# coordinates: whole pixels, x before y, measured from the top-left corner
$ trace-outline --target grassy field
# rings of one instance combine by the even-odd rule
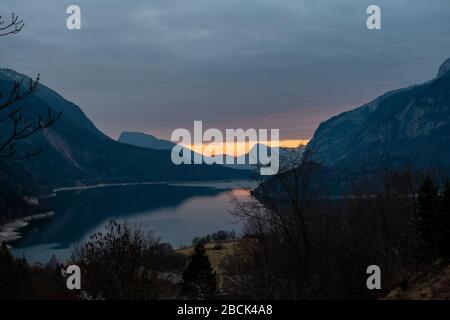
[[[205,248],[210,260],[212,266],[216,272],[217,276],[219,290],[223,290],[224,277],[224,273],[221,267],[222,261],[228,256],[232,255],[239,240],[226,240],[224,241],[216,241],[205,244]],[[194,247],[185,248],[177,249],[176,252],[180,253],[188,257],[193,253]]]
[[[211,263],[217,274],[221,274],[220,265],[224,258],[233,254],[235,247],[239,240],[226,240],[224,241],[216,241],[205,244],[205,248],[208,255]],[[178,249],[175,251],[182,254],[186,256],[190,256],[195,248],[193,247],[184,248]]]

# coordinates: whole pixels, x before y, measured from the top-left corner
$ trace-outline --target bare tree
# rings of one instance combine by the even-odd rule
[[[38,154],[42,151],[41,149],[23,150],[19,150],[18,143],[39,131],[44,129],[55,123],[61,115],[61,112],[54,116],[50,108],[47,111],[47,116],[40,115],[31,120],[24,116],[23,112],[27,105],[18,106],[17,102],[21,101],[38,91],[40,76],[38,75],[35,80],[31,79],[24,79],[14,80],[11,82],[9,94],[4,95],[0,91],[0,161],[8,159],[19,160],[29,158]],[[13,13],[9,22],[5,22],[0,15],[0,37],[18,33],[24,28],[24,22],[19,17]]]
[[[232,283],[232,290],[237,288],[241,295],[248,297],[271,298],[310,298],[310,293],[300,292],[300,288],[307,288],[309,279],[314,279],[316,272],[310,268],[310,261],[314,259],[311,241],[312,229],[307,218],[311,210],[309,203],[312,199],[310,181],[316,170],[309,154],[304,154],[299,150],[294,149],[280,154],[280,170],[278,174],[267,180],[261,180],[257,189],[253,192],[254,200],[242,202],[235,199],[233,214],[245,221],[247,238],[254,239],[242,241],[238,247],[236,256],[239,259],[231,259],[226,269],[231,269],[234,275],[230,278]],[[239,270],[236,278],[236,269]]]
[[[223,266],[229,284],[228,291],[237,297],[255,298],[302,299],[373,298],[387,293],[390,287],[407,275],[410,267],[414,267],[416,262],[415,256],[416,236],[414,226],[414,177],[412,172],[387,169],[349,180],[343,184],[341,192],[336,194],[328,190],[337,178],[341,186],[341,175],[336,177],[336,172],[330,171],[311,160],[311,153],[284,161],[285,168],[277,175],[263,182],[253,193],[255,201],[235,201],[234,214],[245,221],[244,237],[236,246],[235,254],[225,261]],[[367,266],[376,262],[382,268],[386,285],[383,292],[369,292],[365,286]]]
[[[92,235],[89,240],[73,250],[71,260],[83,270],[83,290],[86,295],[95,299],[111,299],[115,300],[140,299],[155,299],[161,294],[161,284],[157,270],[157,262],[160,257],[159,240],[152,232],[148,232],[137,226],[133,227],[126,224],[119,224],[112,219],[106,227],[104,232],[99,232]]]
[[[11,18],[12,19],[8,22],[4,21],[2,16],[0,16],[0,36],[3,36],[11,34],[15,34],[21,31],[24,26],[24,21],[18,18],[20,17],[14,14],[16,13],[12,13]]]

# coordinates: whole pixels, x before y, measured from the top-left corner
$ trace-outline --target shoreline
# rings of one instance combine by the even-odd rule
[[[209,180],[187,181],[163,181],[141,182],[119,183],[107,183],[92,185],[65,187],[56,188],[52,190],[52,193],[34,198],[24,199],[31,203],[37,203],[39,199],[55,197],[57,192],[84,190],[111,187],[147,185],[159,185],[163,184],[177,186],[195,186],[207,184],[222,183],[236,183],[254,181],[249,179],[240,179],[236,180],[230,179],[224,179],[220,180]],[[19,230],[29,226],[33,222],[45,219],[49,219],[55,215],[54,211],[50,211],[48,212],[26,216],[0,226],[0,244],[3,243],[8,244],[20,240],[23,236]],[[247,186],[246,188],[252,189]]]
[[[22,234],[18,231],[28,226],[32,223],[32,222],[51,218],[54,214],[53,210],[49,212],[31,215],[17,219],[0,227],[0,243],[4,243],[7,244],[18,240],[22,238]]]
[[[156,185],[160,184],[177,185],[182,185],[203,184],[220,183],[224,183],[244,181],[254,181],[251,179],[222,179],[218,180],[205,180],[179,181],[175,180],[167,181],[160,181],[142,182],[108,183],[101,183],[93,185],[87,185],[67,187],[59,187],[52,190],[52,193],[45,195],[38,197],[43,198],[54,197],[57,192],[85,190],[101,188],[110,187],[132,186],[147,185]]]

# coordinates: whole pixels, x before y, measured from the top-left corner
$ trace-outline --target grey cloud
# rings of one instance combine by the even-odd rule
[[[108,134],[115,137],[123,130],[137,130],[156,133],[168,137],[172,129],[180,127],[191,128],[193,120],[200,119],[213,126],[256,125],[280,129],[284,138],[306,138],[311,136],[315,127],[329,116],[363,103],[388,90],[428,80],[435,75],[438,65],[450,55],[450,18],[450,0],[436,0],[429,2],[418,0],[377,0],[382,9],[383,30],[372,33],[365,28],[365,10],[372,1],[350,0],[333,1],[317,0],[160,0],[149,1],[79,0],[83,17],[83,30],[69,31],[65,29],[65,8],[73,1],[45,0],[40,1],[2,0],[0,10],[2,14],[14,11],[26,19],[26,29],[19,35],[1,39],[2,65],[31,75],[40,72],[44,82],[81,106],[97,125]]]

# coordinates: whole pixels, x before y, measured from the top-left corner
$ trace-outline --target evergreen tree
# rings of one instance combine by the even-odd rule
[[[424,179],[424,180],[418,191],[417,206],[417,228],[419,239],[419,255],[426,263],[436,257],[438,246],[440,221],[438,211],[439,198],[438,189],[432,179],[428,177]]]
[[[183,280],[182,285],[183,293],[190,298],[195,299],[200,299],[211,298],[216,291],[217,284],[216,281],[216,274],[211,265],[209,258],[203,245],[200,243],[195,246],[194,251],[190,257],[187,267],[183,274]]]
[[[440,216],[442,221],[441,226],[441,230],[440,234],[441,236],[439,248],[440,250],[440,255],[445,259],[450,259],[450,181],[448,178],[444,185],[443,191],[441,195]]]
[[[12,257],[8,249],[4,243],[0,243],[0,300],[32,299],[32,281],[29,267],[24,259],[16,259]]]

